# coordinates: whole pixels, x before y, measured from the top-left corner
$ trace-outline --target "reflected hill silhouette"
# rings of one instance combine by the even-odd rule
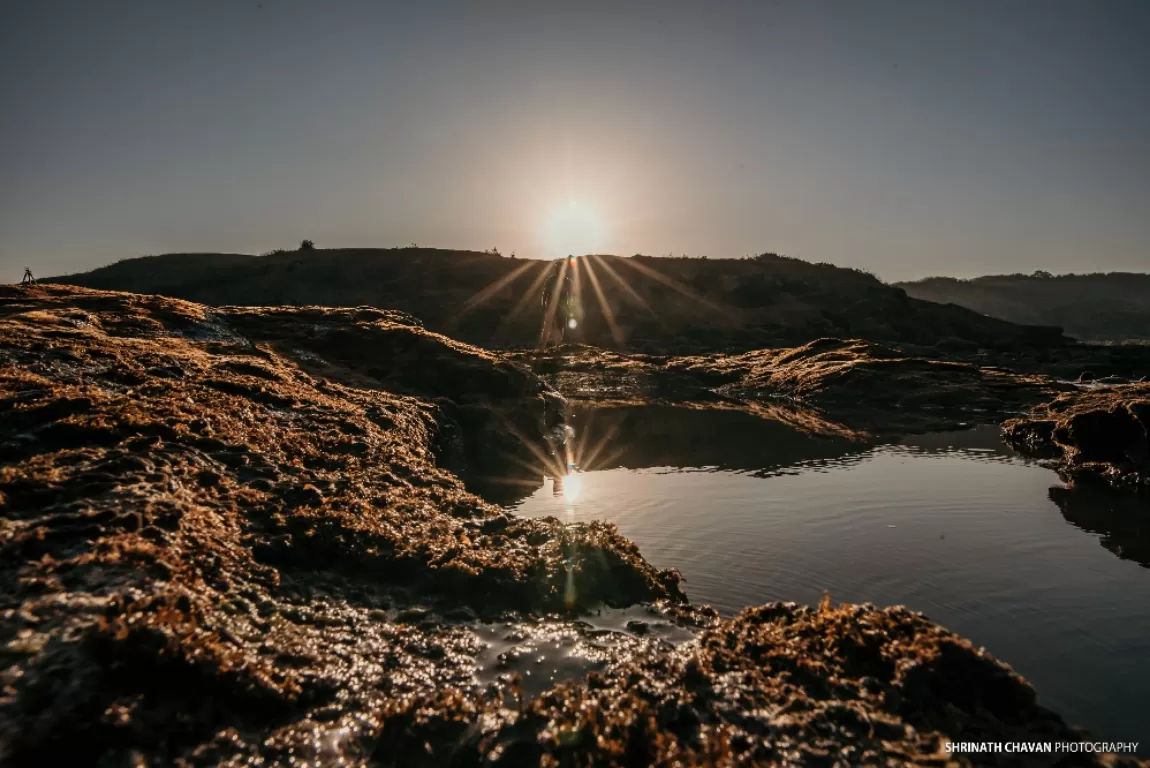
[[[804,426],[801,412],[689,407],[677,405],[611,403],[569,403],[567,417],[570,428],[566,442],[558,446],[555,462],[537,462],[535,478],[561,476],[569,464],[581,471],[667,467],[709,468],[748,472],[764,476],[779,473],[801,464],[865,454],[878,441],[859,437],[847,431],[838,434],[816,433]],[[541,484],[536,480],[526,481],[517,467],[515,478],[467,478],[469,488],[496,503],[511,504],[530,496]]]
[[[970,453],[974,452],[998,459],[1006,459],[1028,463],[1037,462],[1024,456],[1010,447],[1003,441],[1000,427],[996,424],[979,424],[968,429],[948,431],[940,431],[903,436],[899,442],[905,447],[931,453],[960,451]]]
[[[1052,487],[1049,492],[1050,498],[1059,508],[1066,521],[1077,528],[1100,536],[1099,543],[1119,558],[1136,562],[1150,569],[1150,499],[1142,496],[1124,494],[1105,487],[1082,484],[1074,487]]]
[[[687,408],[669,405],[625,405],[609,406],[576,404],[569,409],[569,421],[575,432],[576,446],[603,446],[597,449],[575,448],[575,463],[584,471],[618,468],[639,469],[667,466],[726,469],[767,474],[792,465],[813,460],[839,458],[854,453],[864,453],[875,442],[841,436],[816,435],[785,421],[762,414],[733,409]]]

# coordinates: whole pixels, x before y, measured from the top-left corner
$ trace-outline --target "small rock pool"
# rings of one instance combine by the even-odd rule
[[[881,440],[816,437],[789,424],[741,412],[654,406],[583,406],[572,409],[571,473],[506,504],[519,515],[554,516],[567,521],[610,520],[658,567],[680,569],[689,597],[731,615],[744,607],[778,599],[817,603],[826,589],[834,601],[905,605],[985,647],[1035,685],[1042,703],[1103,739],[1150,742],[1150,534],[1150,502],[1089,489],[1068,489],[1053,471],[1023,458],[1001,443],[996,426]]]

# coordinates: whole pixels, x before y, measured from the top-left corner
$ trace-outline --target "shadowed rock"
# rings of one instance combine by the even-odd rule
[[[1140,383],[1117,387],[1103,387],[1066,393],[1051,402],[1036,407],[1028,416],[1007,421],[1003,426],[1004,437],[1012,444],[1035,455],[1059,459],[1059,473],[1067,480],[1101,481],[1117,488],[1139,491],[1150,491],[1150,386]]]
[[[676,357],[626,354],[585,347],[565,347],[546,352],[516,354],[566,396],[577,399],[630,398],[711,403],[724,407],[773,405],[807,414],[806,421],[837,425],[824,433],[895,432],[919,429],[939,429],[973,421],[993,421],[1073,387],[1038,374],[1020,374],[999,368],[915,357],[886,346],[864,341],[826,338],[796,348],[764,349],[741,354]]]

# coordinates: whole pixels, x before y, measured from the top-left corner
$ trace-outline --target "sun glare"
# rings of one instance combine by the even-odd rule
[[[570,201],[552,211],[546,222],[545,233],[546,245],[552,257],[559,257],[569,255],[582,255],[601,252],[604,246],[605,230],[602,218],[594,209],[576,201]]]

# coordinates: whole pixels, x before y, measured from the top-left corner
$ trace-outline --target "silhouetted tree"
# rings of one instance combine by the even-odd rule
[[[307,239],[303,239],[300,244],[299,250],[315,250],[315,245],[313,240]]]
[[[1049,271],[1041,270],[1037,270],[1032,273],[1032,277],[1046,279],[1054,277]]]

